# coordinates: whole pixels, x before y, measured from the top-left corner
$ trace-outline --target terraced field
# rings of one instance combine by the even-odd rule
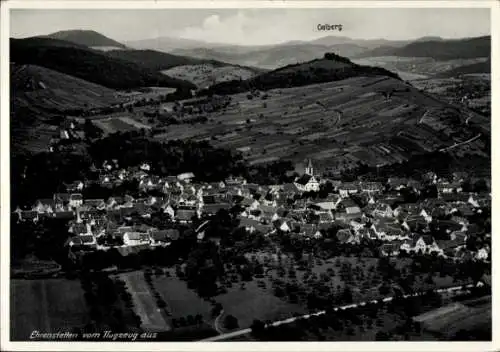
[[[318,168],[332,167],[340,169],[347,168],[361,161],[373,166],[388,164],[405,160],[412,154],[444,148],[467,140],[478,134],[477,128],[489,129],[489,123],[486,119],[464,108],[451,106],[423,93],[402,81],[385,77],[357,77],[340,81],[285,89],[274,89],[250,98],[247,93],[233,95],[231,105],[223,111],[207,114],[209,120],[206,124],[168,126],[166,133],[155,135],[160,140],[182,139],[209,140],[214,146],[243,150],[246,158],[252,163],[260,163],[284,158],[299,162],[308,157],[315,159]],[[466,145],[469,151],[481,153],[482,147],[479,140]],[[469,116],[474,123],[466,125],[465,121]],[[386,93],[393,90],[393,94],[389,98]]]
[[[229,65],[220,67],[212,64],[200,64],[196,65],[189,65],[177,66],[161,72],[170,77],[186,80],[193,83],[200,88],[204,88],[216,83],[225,81],[241,79],[244,80],[254,76],[255,72],[247,68]]]
[[[100,108],[112,105],[120,102],[114,90],[74,77],[43,67],[32,65],[13,65],[11,68],[11,82],[12,89],[11,93],[16,107],[28,107],[33,110],[40,109],[62,112],[67,110],[89,108]]]
[[[122,131],[122,132],[135,130],[144,128],[149,130],[150,126],[144,124],[135,119],[134,119],[127,116],[123,117],[116,117],[101,119],[94,119],[93,122],[96,126],[100,128],[106,133],[113,133],[118,131]]]

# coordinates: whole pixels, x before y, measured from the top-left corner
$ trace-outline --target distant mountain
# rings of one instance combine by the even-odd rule
[[[127,89],[145,86],[158,86],[189,89],[196,88],[192,83],[172,78],[129,61],[118,59],[101,52],[86,48],[55,45],[43,38],[29,38],[25,39],[10,39],[10,60],[18,64],[31,64],[45,67],[113,89]]]
[[[206,94],[230,94],[248,91],[253,89],[266,90],[277,88],[287,88],[340,80],[352,77],[361,76],[373,76],[380,75],[399,79],[398,75],[382,68],[365,66],[358,65],[353,63],[348,59],[332,53],[326,53],[322,59],[318,59],[303,63],[287,66],[261,74],[249,79],[240,81],[236,80],[216,84],[206,90],[200,92],[201,95]]]
[[[179,66],[205,64],[209,64],[218,67],[231,66],[232,64],[216,60],[195,58],[187,56],[177,55],[151,50],[113,50],[107,52],[107,55],[119,59],[135,63],[141,67],[156,71],[168,70],[168,69]],[[249,68],[247,69],[257,70],[253,68]]]
[[[62,40],[70,42],[84,46],[93,48],[97,49],[100,47],[109,48],[109,47],[126,49],[125,45],[107,37],[95,31],[91,30],[67,30],[63,31],[59,31],[42,37]]]
[[[491,36],[483,36],[483,37],[460,39],[435,39],[428,41],[423,38],[399,48],[388,46],[380,47],[360,54],[357,57],[398,56],[403,57],[428,57],[439,60],[466,59],[480,57],[487,57],[491,55]]]
[[[211,48],[225,46],[228,44],[212,43],[202,41],[190,39],[167,37],[158,37],[158,38],[130,41],[124,42],[128,47],[136,49],[149,49],[161,51],[166,52],[170,52],[179,49],[188,49],[204,47],[205,48]]]
[[[203,62],[203,60],[182,56],[170,54],[153,50],[114,50],[106,52],[106,54],[111,57],[122,60],[132,62],[145,68],[156,71],[165,70],[176,66],[185,65],[198,64]]]
[[[317,44],[321,45],[330,46],[341,44],[350,44],[355,45],[369,49],[373,49],[380,46],[385,46],[389,45],[393,47],[398,47],[403,46],[409,43],[409,41],[394,41],[383,39],[355,39],[347,37],[337,36],[327,36],[308,42],[311,44]]]
[[[461,75],[468,74],[474,74],[491,73],[491,60],[487,60],[489,61],[476,63],[468,65],[461,66],[438,74],[434,77],[438,78],[442,78],[457,77]]]
[[[441,41],[446,40],[438,36],[425,36],[423,37],[422,37],[412,41],[413,42],[419,42],[436,41]]]
[[[328,52],[333,52],[341,56],[349,57],[357,55],[368,49],[352,43],[343,43],[327,46],[318,44],[304,43],[289,43],[276,46],[254,47],[223,47],[208,49],[202,48],[186,49],[174,51],[175,53],[209,60],[217,60],[243,66],[257,67],[267,69],[275,69],[284,66],[309,61],[322,56]]]

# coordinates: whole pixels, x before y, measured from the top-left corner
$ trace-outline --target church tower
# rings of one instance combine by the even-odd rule
[[[314,175],[314,171],[311,159],[310,160],[309,158],[308,163],[305,169],[305,173],[306,175],[310,175],[312,176]]]

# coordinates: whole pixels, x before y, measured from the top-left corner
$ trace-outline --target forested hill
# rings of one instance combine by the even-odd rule
[[[67,44],[63,41],[44,38],[30,38],[26,39],[10,39],[10,61],[19,64],[30,64],[44,67],[114,89],[127,89],[146,86],[156,86],[191,89],[197,88],[192,83],[178,79],[172,78],[158,72],[142,67],[135,63],[111,57],[103,53],[90,49],[85,48],[69,42]]]
[[[90,47],[113,47],[125,49],[126,47],[125,45],[103,35],[95,31],[89,30],[66,30],[56,32],[43,37],[62,40],[78,44],[83,46]]]
[[[294,87],[340,80],[358,76],[371,76],[378,75],[387,76],[400,79],[398,75],[382,68],[358,65],[353,63],[348,59],[332,53],[327,53],[322,59],[318,59],[303,63],[287,66],[261,74],[247,80],[235,80],[216,84],[201,92],[200,95],[211,94],[233,94],[248,91],[253,89],[264,90]]]
[[[430,57],[436,60],[446,60],[467,59],[479,57],[489,57],[491,54],[491,36],[482,36],[482,37],[459,39],[441,39],[421,40],[410,43],[402,47],[394,47],[390,45],[383,46],[361,53],[356,57],[400,56],[398,57]]]

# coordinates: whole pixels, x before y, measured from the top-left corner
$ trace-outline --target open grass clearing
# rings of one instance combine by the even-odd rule
[[[11,339],[19,341],[29,340],[30,335],[34,331],[54,333],[64,331],[70,331],[74,328],[81,327],[89,322],[88,311],[84,298],[84,294],[79,281],[74,281],[63,279],[21,280],[14,279],[10,281],[11,286],[10,301],[10,310],[11,322],[10,327]]]

